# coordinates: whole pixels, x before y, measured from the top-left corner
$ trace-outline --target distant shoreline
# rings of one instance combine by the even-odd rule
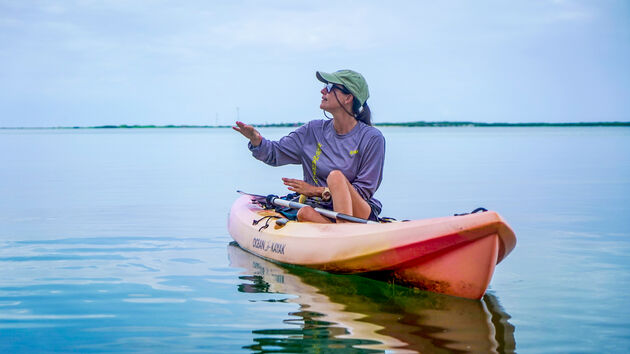
[[[374,126],[381,127],[626,127],[630,126],[630,122],[578,122],[556,123],[499,123],[465,122],[441,121],[435,122],[418,121],[414,122],[392,123],[374,123]],[[13,130],[57,129],[153,129],[210,128],[229,128],[233,126],[229,125],[132,125],[122,124],[120,125],[80,126],[39,127],[0,127],[0,129]],[[298,122],[296,123],[251,124],[256,127],[265,128],[298,127],[305,123]]]

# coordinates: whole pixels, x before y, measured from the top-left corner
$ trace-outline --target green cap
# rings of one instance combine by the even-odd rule
[[[316,76],[318,80],[324,83],[330,83],[343,85],[346,89],[352,93],[355,98],[359,101],[360,105],[363,105],[369,97],[369,92],[367,83],[363,76],[359,73],[351,70],[340,70],[332,73],[327,73],[319,71],[316,72]]]

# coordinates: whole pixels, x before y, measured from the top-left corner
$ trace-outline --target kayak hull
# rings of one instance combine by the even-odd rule
[[[359,274],[425,290],[472,299],[480,299],[486,291],[496,265],[510,253],[516,244],[515,234],[496,212],[487,212],[458,216],[401,222],[374,224],[324,224],[290,221],[284,225],[279,225],[274,221],[283,216],[272,210],[265,210],[253,203],[245,194],[235,201],[231,208],[228,220],[228,230],[234,240],[245,250],[273,261],[303,266],[334,273]]]

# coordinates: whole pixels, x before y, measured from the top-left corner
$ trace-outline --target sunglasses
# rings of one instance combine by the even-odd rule
[[[332,83],[328,83],[325,87],[328,93],[329,93],[335,88],[339,90],[343,93],[345,94],[349,94],[350,92],[345,88]]]

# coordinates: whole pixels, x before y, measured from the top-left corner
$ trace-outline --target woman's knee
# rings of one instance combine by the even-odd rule
[[[335,185],[344,185],[347,183],[347,179],[343,173],[339,170],[334,170],[329,173],[329,174],[327,178],[327,184],[328,186]]]

